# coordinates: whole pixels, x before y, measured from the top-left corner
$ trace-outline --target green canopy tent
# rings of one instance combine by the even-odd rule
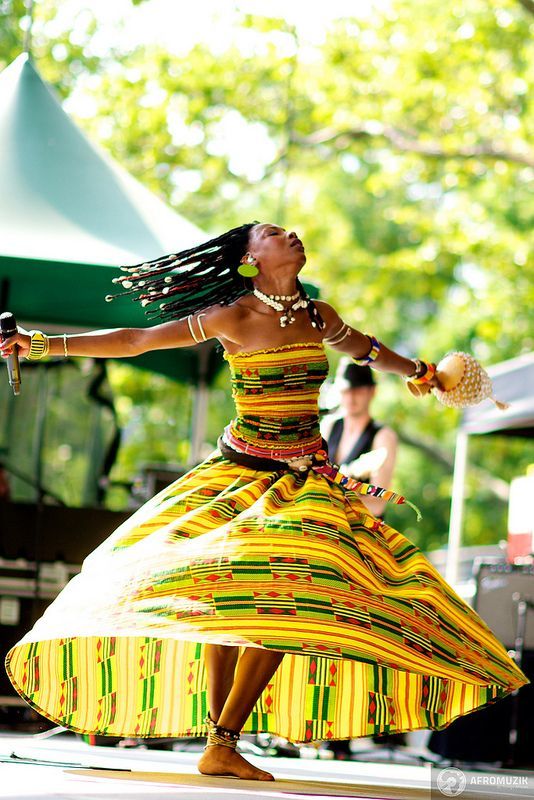
[[[119,265],[135,263],[190,246],[206,238],[204,232],[178,215],[101,150],[93,145],[66,114],[51,89],[43,81],[27,53],[23,53],[0,74],[0,181],[4,190],[0,195],[0,309],[13,312],[19,324],[27,328],[38,327],[49,333],[79,331],[98,328],[144,327],[149,324],[140,306],[126,297],[107,304],[104,296],[115,291],[112,278],[120,274]],[[213,341],[199,346],[150,352],[127,360],[128,364],[143,367],[195,385],[196,396],[192,406],[190,463],[196,463],[203,438],[208,387],[223,363]],[[312,297],[318,295],[315,287],[307,286]]]
[[[72,332],[94,328],[147,326],[147,320],[141,309],[127,298],[106,304],[105,295],[113,291],[112,278],[120,274],[118,265],[138,262],[190,246],[206,237],[201,230],[176,213],[88,140],[63,110],[59,102],[41,78],[27,54],[22,54],[0,74],[0,181],[3,187],[0,197],[0,256],[1,310],[10,309],[22,326],[40,325],[50,332],[67,330]],[[198,374],[198,350],[186,349],[153,352],[131,359],[131,363],[152,369],[177,379],[195,381]]]
[[[180,216],[98,148],[94,146],[65,113],[54,93],[43,81],[27,53],[23,53],[0,74],[0,180],[3,190],[0,196],[0,311],[10,310],[23,328],[39,327],[49,333],[119,327],[143,327],[149,324],[140,306],[126,298],[106,304],[105,295],[116,290],[111,279],[120,274],[119,265],[137,262],[187,247],[205,238],[204,232]],[[222,362],[212,343],[198,347],[155,351],[127,360],[130,365],[143,367],[196,386],[197,400],[193,405],[190,460],[195,462],[203,433],[204,395]]]

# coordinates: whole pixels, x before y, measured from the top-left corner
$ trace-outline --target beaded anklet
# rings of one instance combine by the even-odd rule
[[[207,743],[203,749],[216,745],[224,746],[235,750],[240,737],[240,733],[212,722],[208,730]]]
[[[208,727],[210,729],[217,724],[213,719],[211,716],[210,712],[208,711],[203,721]]]

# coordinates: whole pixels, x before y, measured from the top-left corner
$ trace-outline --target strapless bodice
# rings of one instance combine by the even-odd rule
[[[284,345],[276,347],[224,355],[230,366],[232,391],[237,414],[225,430],[231,444],[232,437],[244,446],[291,454],[298,448],[303,454],[314,452],[321,448],[321,435],[319,425],[318,400],[320,388],[328,373],[328,363],[323,344],[319,342],[304,342]]]

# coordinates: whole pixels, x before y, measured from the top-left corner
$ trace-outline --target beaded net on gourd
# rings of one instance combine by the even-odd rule
[[[447,354],[447,358],[453,356],[460,358],[463,363],[463,374],[457,384],[444,392],[436,387],[432,387],[432,392],[441,403],[447,406],[455,408],[462,408],[475,405],[486,399],[490,399],[502,410],[509,406],[494,398],[492,382],[487,372],[474,357],[467,353],[460,351],[455,351]],[[439,364],[438,366],[438,378],[439,376]]]

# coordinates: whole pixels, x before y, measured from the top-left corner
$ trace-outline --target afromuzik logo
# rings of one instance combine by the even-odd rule
[[[457,797],[462,794],[468,782],[470,788],[484,786],[498,786],[505,787],[513,786],[530,787],[532,779],[526,775],[494,774],[468,774],[468,776],[460,769],[454,767],[450,767],[441,770],[437,775],[436,784],[441,794],[447,797]]]
[[[440,771],[437,776],[437,786],[441,793],[448,797],[457,797],[462,793],[466,786],[466,777],[462,770],[455,768],[447,768]]]

